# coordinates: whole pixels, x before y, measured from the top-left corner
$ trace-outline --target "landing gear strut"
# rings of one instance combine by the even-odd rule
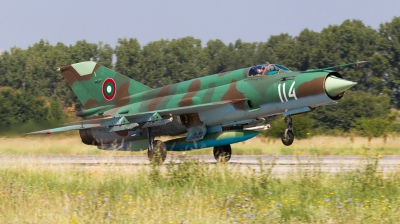
[[[228,162],[230,160],[232,152],[231,147],[230,145],[224,145],[222,146],[217,146],[213,148],[213,150],[214,158],[219,162]]]
[[[287,124],[287,127],[283,133],[281,138],[282,142],[285,146],[289,146],[293,143],[294,139],[293,129],[292,120],[290,116],[286,116],[284,119]]]
[[[149,144],[148,151],[148,157],[150,161],[156,163],[161,164],[165,161],[167,154],[166,146],[165,143],[159,140],[154,140],[154,139],[151,132],[151,128],[147,128],[147,132]]]

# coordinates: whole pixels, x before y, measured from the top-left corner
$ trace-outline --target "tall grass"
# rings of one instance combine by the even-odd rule
[[[396,134],[385,139],[383,138],[374,138],[370,143],[366,137],[357,137],[351,136],[347,137],[321,136],[316,136],[306,139],[297,140],[297,138],[292,145],[288,147],[283,145],[280,139],[274,139],[261,137],[257,137],[247,141],[233,145],[235,154],[246,154],[250,153],[259,154],[267,154],[290,155],[296,154],[313,155],[373,155],[380,154],[391,155],[400,153],[400,143],[399,145],[400,138]]]
[[[392,136],[386,139],[386,143],[383,138],[376,138],[369,142],[367,138],[357,137],[343,137],[321,136],[317,136],[307,139],[297,140],[289,147],[283,145],[280,139],[274,139],[261,137],[257,137],[250,140],[232,145],[232,151],[234,155],[267,155],[271,154],[278,155],[292,155],[296,154],[317,155],[369,155],[384,154],[388,155],[400,153],[399,136]],[[76,134],[58,134],[47,136],[33,136],[11,137],[0,137],[0,154],[15,155],[28,155],[32,154],[36,155],[45,154],[82,155],[95,154],[103,155],[114,154],[138,154],[147,155],[146,152],[114,152],[98,150],[96,146],[92,146],[84,145],[78,135]],[[212,155],[212,148],[203,149],[186,152],[187,154],[208,155]]]
[[[250,169],[246,172],[241,172],[237,166],[224,164],[213,165],[187,159],[181,164],[170,163],[163,166],[152,165],[148,166],[124,166],[104,165],[88,167],[60,165],[51,167],[47,166],[16,164],[10,167],[0,168],[0,219],[2,223],[229,223],[233,222],[250,223],[280,223],[285,222],[308,223],[351,223],[398,222],[400,213],[400,173],[396,170],[383,176],[379,171],[377,158],[372,158],[363,168],[350,172],[343,172],[332,175],[321,171],[318,165],[308,170],[296,167],[285,177],[278,178],[273,176],[274,160],[264,164],[260,163],[261,173]]]

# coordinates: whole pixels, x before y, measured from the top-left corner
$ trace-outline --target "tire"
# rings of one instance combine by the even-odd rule
[[[287,137],[285,137],[285,132],[283,132],[281,139],[283,144],[286,146],[288,146],[292,145],[292,144],[294,141],[294,135],[292,131],[287,131]]]
[[[217,161],[218,162],[228,162],[230,160],[232,152],[231,147],[230,145],[225,145],[221,146],[217,146],[213,148],[213,151],[214,157]]]
[[[155,140],[153,143],[153,149],[152,151],[149,147],[148,152],[148,157],[150,161],[156,163],[161,164],[165,161],[167,154],[166,146],[165,143],[159,140]]]

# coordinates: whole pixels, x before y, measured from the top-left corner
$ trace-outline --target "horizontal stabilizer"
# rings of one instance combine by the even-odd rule
[[[50,134],[60,132],[62,132],[74,130],[88,129],[89,128],[99,127],[99,125],[97,124],[86,124],[82,125],[77,125],[67,126],[51,129],[43,130],[34,132],[26,133],[30,135],[39,134]]]

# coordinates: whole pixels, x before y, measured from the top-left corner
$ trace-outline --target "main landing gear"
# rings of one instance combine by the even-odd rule
[[[290,116],[286,116],[284,119],[287,124],[287,127],[283,133],[281,138],[282,142],[285,146],[289,146],[293,143],[294,139],[293,129],[292,120]]]
[[[232,152],[231,147],[230,145],[224,145],[222,146],[217,146],[213,148],[213,150],[214,158],[219,162],[228,162],[230,160]]]
[[[167,152],[165,143],[159,140],[154,140],[154,136],[153,138],[151,131],[151,128],[147,128],[147,132],[149,144],[148,151],[148,157],[150,161],[158,164],[162,164],[165,160],[167,155]]]

